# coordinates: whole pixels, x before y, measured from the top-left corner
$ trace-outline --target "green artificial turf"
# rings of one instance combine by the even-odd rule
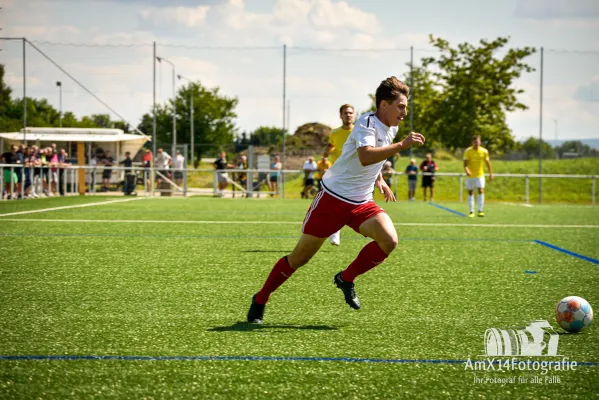
[[[599,265],[532,242],[537,239],[596,260],[599,256],[599,210],[593,207],[487,205],[485,218],[468,219],[422,202],[382,204],[397,225],[400,244],[387,261],[355,281],[363,308],[351,311],[332,282],[333,275],[350,263],[368,240],[344,227],[341,247],[327,245],[271,297],[262,327],[243,323],[252,294],[259,289],[276,260],[292,251],[301,231],[301,222],[310,203],[302,200],[150,199],[0,217],[0,337],[0,356],[116,356],[111,359],[0,359],[0,398],[348,398],[589,398],[599,393],[599,338],[596,325],[579,334],[560,334],[558,353],[572,360],[597,364],[543,375],[538,371],[468,371],[459,360],[484,358],[483,336],[487,328],[520,329],[536,319],[546,319],[561,333],[552,315],[556,302],[567,295],[579,295],[599,308]],[[84,197],[0,203],[0,214],[114,200]],[[474,383],[474,378],[528,378],[528,383]],[[267,359],[207,360],[192,358],[200,356],[262,357]],[[465,204],[443,202],[443,206],[465,214]],[[137,356],[174,357],[170,359],[138,360]],[[273,357],[299,358],[295,361],[268,359]],[[530,383],[534,377],[541,377],[541,384]],[[371,359],[367,363],[350,359]]]

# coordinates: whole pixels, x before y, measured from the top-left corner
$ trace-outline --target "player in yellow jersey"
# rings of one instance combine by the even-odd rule
[[[464,151],[464,169],[468,177],[466,179],[466,186],[468,193],[469,217],[474,217],[474,190],[478,188],[478,216],[483,217],[485,179],[484,170],[484,164],[486,164],[489,175],[489,180],[493,181],[493,175],[488,150],[481,146],[481,137],[477,135],[473,137],[473,145]]]
[[[332,131],[329,136],[329,143],[327,151],[331,165],[341,156],[343,147],[354,126],[354,109],[352,105],[348,104],[344,104],[339,109],[342,126]],[[340,245],[340,231],[338,231],[331,236],[330,239],[331,244],[336,246]]]

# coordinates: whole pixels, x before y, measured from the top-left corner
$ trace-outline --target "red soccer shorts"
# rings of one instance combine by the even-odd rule
[[[325,191],[321,190],[314,199],[308,211],[303,223],[302,232],[314,236],[321,238],[325,238],[340,230],[343,226],[347,225],[359,233],[359,228],[361,224],[370,218],[385,211],[381,208],[373,201],[362,204],[351,204],[338,199]]]

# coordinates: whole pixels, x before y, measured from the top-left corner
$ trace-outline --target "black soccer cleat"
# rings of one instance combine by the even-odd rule
[[[256,303],[256,294],[252,298],[252,303],[248,312],[247,317],[247,321],[250,323],[262,324],[265,308],[265,304],[260,304]]]
[[[360,309],[360,302],[355,292],[354,287],[354,282],[348,282],[344,281],[341,277],[342,271],[336,274],[334,278],[334,282],[338,288],[343,291],[346,303],[353,309]]]

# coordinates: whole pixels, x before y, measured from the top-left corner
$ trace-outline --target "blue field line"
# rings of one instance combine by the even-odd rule
[[[83,234],[69,233],[22,233],[16,232],[12,233],[6,232],[0,232],[0,237],[94,237],[110,237],[131,238],[136,237],[140,238],[189,239],[298,239],[299,235],[291,236],[252,236],[230,235],[223,236],[199,235],[183,235],[161,234],[138,234],[116,233],[87,233]],[[483,241],[498,242],[532,242],[528,239],[512,239],[490,238],[438,238],[416,237],[408,237],[406,238],[399,238],[400,241],[468,241],[479,242]],[[345,238],[342,240],[359,241],[363,241],[368,239],[361,237],[355,237],[353,238]]]
[[[465,364],[468,360],[440,359],[389,359],[367,358],[345,357],[296,357],[274,356],[130,356],[108,355],[0,355],[0,360],[40,360],[44,361],[59,360],[106,360],[129,361],[297,361],[330,362],[366,363],[393,364]],[[581,366],[599,366],[599,362],[576,362]],[[494,360],[493,364],[499,364],[503,360]]]
[[[466,217],[466,214],[464,214],[460,212],[443,206],[436,203],[431,202],[427,203],[432,206],[436,207],[462,217]]]
[[[533,242],[544,246],[552,249],[566,254],[583,260],[588,261],[595,264],[599,264],[599,260],[579,254],[560,247],[551,244],[543,241],[537,240],[533,240]]]

